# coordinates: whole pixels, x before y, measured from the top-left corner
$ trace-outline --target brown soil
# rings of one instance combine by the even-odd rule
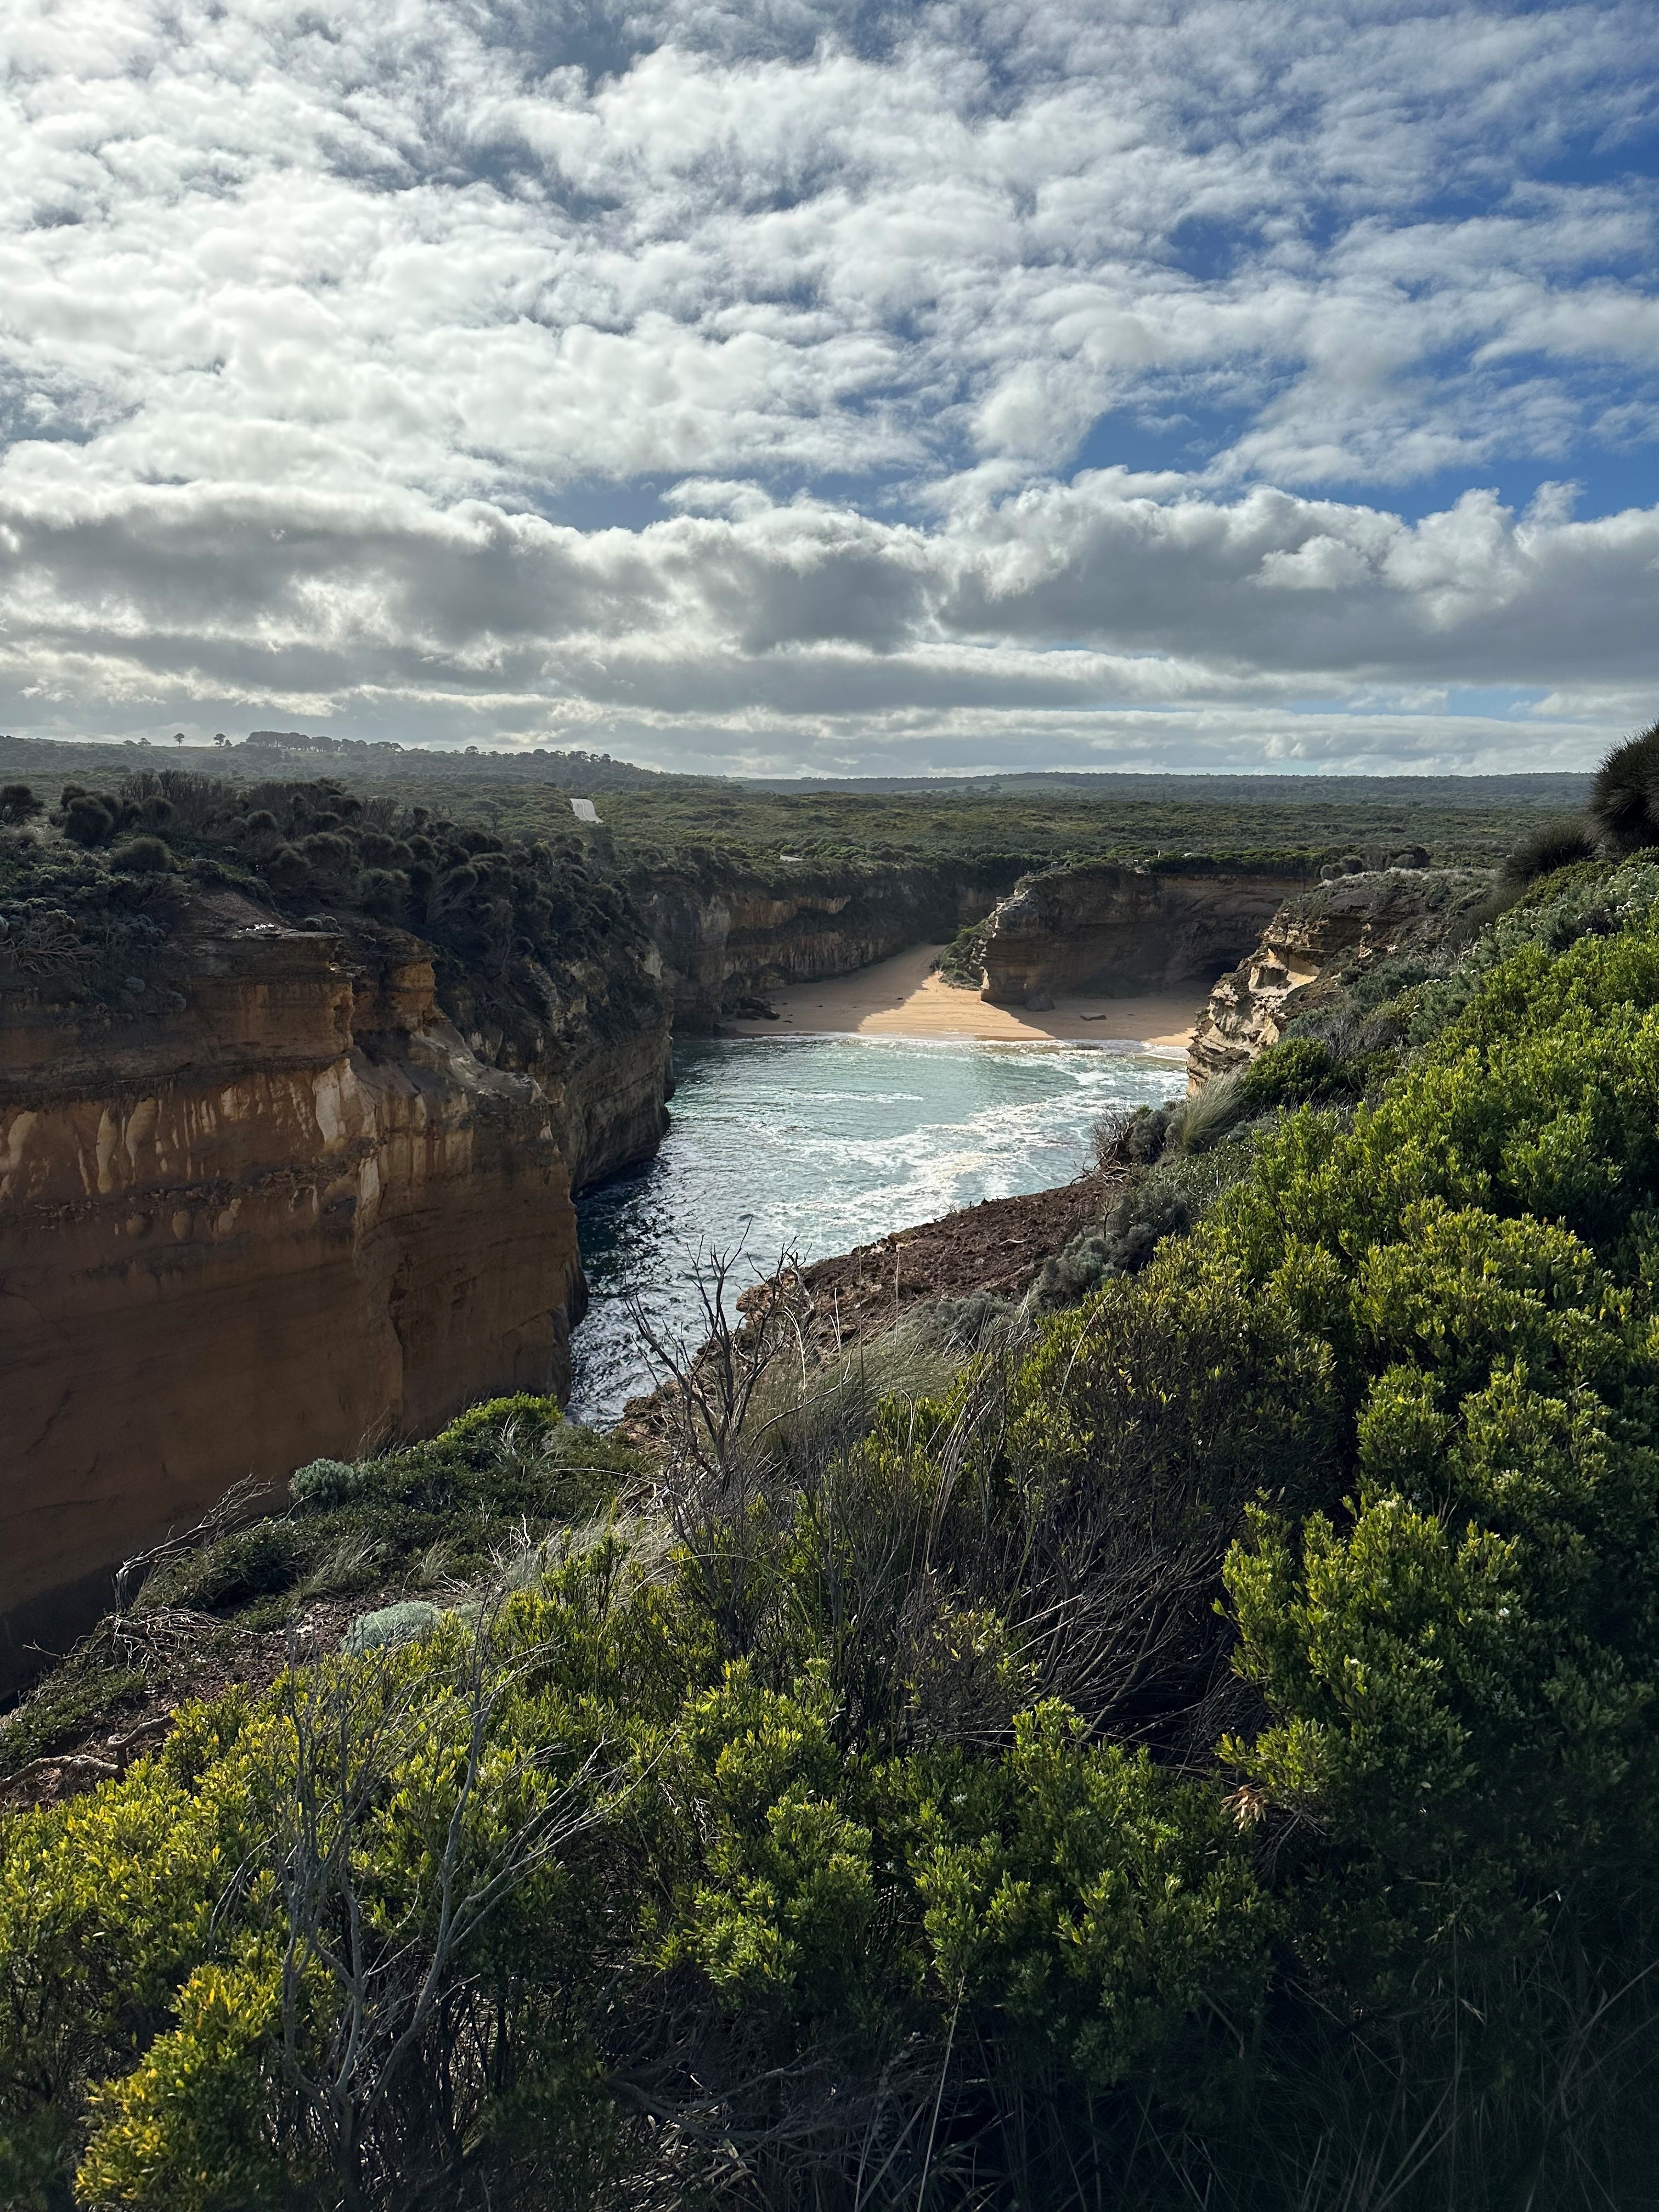
[[[161,1608],[128,1616],[115,1632],[105,1623],[91,1640],[108,1643],[99,1662],[142,1675],[143,1689],[124,1692],[111,1708],[65,1731],[57,1747],[0,1781],[0,1812],[59,1802],[124,1773],[132,1763],[158,1748],[179,1707],[189,1702],[211,1700],[239,1684],[256,1694],[269,1688],[293,1657],[307,1658],[339,1649],[347,1627],[356,1617],[416,1594],[453,1603],[455,1592],[416,1592],[389,1586],[380,1590],[313,1601],[283,1626],[261,1631],[185,1609]]]
[[[986,1201],[808,1267],[801,1272],[801,1285],[811,1304],[808,1341],[825,1353],[881,1333],[915,1305],[986,1291],[1005,1297],[1019,1295],[1079,1229],[1099,1219],[1119,1179],[1092,1172],[1071,1183],[1031,1194]],[[757,1294],[746,1292],[740,1306]]]
[[[1126,1170],[1091,1171],[1071,1183],[1029,1194],[986,1201],[803,1267],[793,1284],[795,1315],[810,1360],[823,1362],[880,1334],[914,1308],[983,1291],[1004,1297],[1018,1297],[1079,1231],[1100,1220],[1111,1195],[1127,1177]],[[647,1453],[665,1444],[672,1427],[670,1393],[661,1389],[629,1402],[619,1428],[627,1443]],[[758,1285],[741,1294],[737,1306],[753,1321],[769,1294],[769,1285]]]

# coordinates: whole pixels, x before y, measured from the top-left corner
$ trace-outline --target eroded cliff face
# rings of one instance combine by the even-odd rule
[[[108,1598],[111,1566],[197,1516],[244,1475],[275,1481],[319,1454],[349,1456],[388,1435],[429,1431],[481,1395],[568,1388],[569,1329],[584,1300],[568,1167],[550,1100],[531,1074],[490,1066],[437,1010],[428,948],[399,931],[380,931],[373,948],[276,924],[259,908],[228,892],[197,900],[122,1005],[78,1003],[12,953],[0,956],[0,1323],[5,1346],[0,1685],[32,1671],[31,1640],[55,1648]]]
[[[1324,988],[1329,993],[1364,968],[1383,959],[1432,957],[1489,887],[1490,878],[1473,870],[1389,867],[1337,878],[1296,895],[1273,914],[1257,944],[1235,969],[1216,981],[1188,1052],[1189,1090],[1243,1066],[1281,1037],[1291,1012],[1314,1009]]]
[[[1109,994],[1172,990],[1189,982],[1206,982],[1246,954],[1287,896],[1304,887],[1304,878],[1212,872],[1184,876],[1103,863],[1028,876],[994,910],[986,942],[984,999],[993,1004],[1018,1006],[1050,1001],[1062,993],[1096,991]]]
[[[659,954],[637,927],[608,964],[592,957],[572,960],[555,975],[542,970],[540,1005],[532,1011],[488,1002],[464,980],[451,980],[443,998],[468,1046],[490,1066],[531,1077],[544,1098],[574,1191],[653,1157],[668,1125],[665,1102],[672,1094],[672,1042],[673,994]]]
[[[673,994],[675,1026],[686,1032],[708,1031],[743,998],[791,985],[848,974],[931,938],[945,937],[981,915],[1011,885],[1014,868],[878,864],[830,870],[806,865],[781,884],[714,869],[702,875],[682,869],[636,872],[628,884],[660,958],[664,977]]]

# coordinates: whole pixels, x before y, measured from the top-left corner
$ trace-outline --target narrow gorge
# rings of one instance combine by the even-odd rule
[[[24,834],[40,884],[0,911],[0,1296],[8,1353],[0,1691],[13,1686],[104,1607],[121,1559],[188,1527],[234,1483],[281,1484],[296,1465],[430,1432],[465,1405],[502,1391],[568,1392],[570,1334],[586,1304],[572,1194],[650,1157],[665,1128],[672,1029],[708,1032],[730,1008],[784,982],[849,971],[983,910],[1010,880],[927,868],[811,869],[783,888],[727,871],[668,870],[626,880],[600,854],[572,848],[581,912],[555,886],[550,948],[491,943],[478,893],[511,860],[485,836],[428,893],[441,942],[376,918],[335,853],[316,850],[288,901],[330,909],[293,920],[210,860],[126,873],[34,827]],[[310,842],[338,839],[331,820]]]
[[[572,1332],[587,1304],[574,1194],[652,1157],[666,1126],[674,1036],[705,1036],[781,988],[842,975],[979,922],[985,1001],[1036,1009],[1060,993],[1214,992],[1191,1062],[1198,1081],[1276,1035],[1273,998],[1344,945],[1419,919],[1423,894],[1396,872],[1311,891],[1306,873],[1209,862],[1020,867],[1016,856],[980,861],[781,859],[761,870],[714,855],[618,863],[605,834],[519,843],[322,784],[209,788],[204,779],[148,777],[123,798],[66,793],[55,818],[6,831],[13,876],[0,918],[0,1299],[9,1354],[0,1689],[14,1685],[105,1604],[120,1560],[190,1525],[238,1481],[279,1486],[296,1466],[428,1433],[476,1399],[519,1389],[568,1395]]]

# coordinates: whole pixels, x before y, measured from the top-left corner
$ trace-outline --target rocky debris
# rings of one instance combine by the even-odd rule
[[[794,1297],[793,1314],[809,1364],[819,1364],[884,1333],[915,1309],[981,1292],[1008,1300],[1020,1296],[1079,1230],[1098,1223],[1112,1194],[1128,1176],[1128,1170],[1109,1175],[1094,1170],[1068,1184],[1032,1194],[985,1201],[800,1268],[787,1285]],[[660,1444],[668,1430],[668,1395],[661,1390],[629,1402],[619,1428],[626,1442],[646,1452]],[[766,1299],[767,1285],[757,1285],[738,1297],[738,1310],[751,1318]]]
[[[1311,1010],[1361,970],[1384,958],[1434,957],[1490,888],[1491,878],[1480,870],[1422,868],[1413,856],[1412,864],[1328,875],[1318,886],[1286,901],[1272,917],[1253,951],[1214,985],[1188,1051],[1189,1091],[1245,1065],[1281,1036],[1292,1013]]]
[[[1098,1220],[1118,1178],[1091,1172],[1068,1184],[1030,1194],[988,1200],[807,1267],[799,1275],[809,1304],[808,1342],[823,1356],[870,1338],[918,1305],[984,1292],[1001,1297],[1018,1297],[1079,1229]]]

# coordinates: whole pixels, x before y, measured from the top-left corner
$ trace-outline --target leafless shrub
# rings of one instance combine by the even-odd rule
[[[702,1575],[705,1595],[733,1651],[750,1649],[769,1593],[762,1562],[768,1530],[756,1508],[761,1500],[767,1437],[778,1418],[757,1414],[757,1401],[768,1377],[782,1359],[805,1378],[807,1370],[799,1273],[792,1255],[781,1254],[775,1269],[754,1281],[739,1318],[732,1290],[744,1252],[741,1244],[731,1251],[699,1247],[691,1271],[705,1335],[695,1352],[656,1322],[638,1294],[630,1296],[627,1307],[654,1370],[667,1413],[667,1509],[674,1531]]]
[[[250,1474],[234,1483],[199,1520],[182,1531],[169,1530],[158,1542],[131,1555],[118,1569],[114,1580],[114,1619],[117,1629],[149,1583],[161,1571],[261,1517],[282,1487]]]

